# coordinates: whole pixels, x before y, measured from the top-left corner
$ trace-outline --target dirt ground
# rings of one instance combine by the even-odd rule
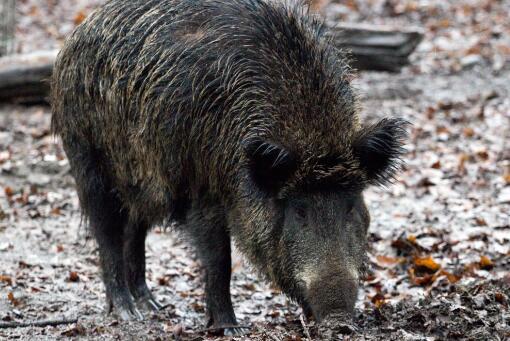
[[[386,188],[371,188],[366,194],[372,217],[369,254],[371,273],[363,282],[353,321],[329,330],[320,329],[312,322],[301,321],[301,310],[256,275],[237,253],[234,258],[232,292],[235,310],[241,324],[251,326],[250,334],[240,339],[263,340],[343,339],[348,340],[510,340],[510,44],[509,1],[447,1],[362,0],[352,1],[324,2],[324,13],[329,20],[421,26],[427,35],[413,57],[411,65],[398,74],[364,72],[354,81],[361,94],[364,119],[369,121],[386,116],[401,116],[412,122],[405,169],[394,184]],[[172,231],[156,228],[147,239],[148,282],[167,309],[147,317],[145,322],[125,323],[105,314],[104,289],[100,280],[96,247],[80,224],[79,207],[68,164],[59,142],[49,134],[50,108],[0,105],[0,339],[49,340],[66,338],[108,340],[223,339],[204,331],[204,299],[200,267],[184,240]],[[99,1],[18,0],[17,50],[22,52],[58,47],[64,37]],[[5,328],[9,323],[45,320],[78,319],[77,323],[43,327]]]

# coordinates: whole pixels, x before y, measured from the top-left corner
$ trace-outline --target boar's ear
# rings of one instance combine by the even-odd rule
[[[294,154],[285,148],[275,143],[262,140],[258,138],[254,138],[243,141],[243,146],[247,157],[249,161],[249,168],[252,176],[257,184],[266,190],[277,190],[297,168],[297,159]]]
[[[401,157],[405,150],[403,146],[408,135],[406,129],[410,123],[401,119],[383,119],[377,123],[362,130],[354,143],[354,152],[359,161],[362,168],[366,173],[371,184],[385,184],[392,181],[397,171],[400,167],[402,163]]]

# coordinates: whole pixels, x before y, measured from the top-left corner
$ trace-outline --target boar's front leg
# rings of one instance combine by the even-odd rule
[[[126,281],[129,289],[131,293],[140,307],[146,310],[150,310],[157,311],[163,307],[156,301],[146,283],[145,275],[146,271],[145,241],[150,225],[142,222],[131,222],[126,225],[124,248],[124,261]]]
[[[192,210],[192,217],[188,221],[188,231],[190,234],[198,255],[205,269],[205,286],[206,304],[208,319],[207,326],[223,331],[225,335],[240,335],[246,332],[245,328],[231,327],[231,325],[238,325],[232,305],[230,291],[231,267],[231,255],[230,236],[227,230],[224,214],[221,208],[212,207],[199,210]]]

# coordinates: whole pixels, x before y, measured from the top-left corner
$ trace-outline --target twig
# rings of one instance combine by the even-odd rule
[[[46,320],[26,322],[15,322],[17,321],[9,322],[0,322],[0,329],[10,328],[31,327],[37,327],[56,326],[60,325],[77,323],[79,319],[75,318],[73,319],[68,319],[50,320]]]
[[[216,327],[211,327],[194,331],[196,333],[202,333],[213,332],[223,330],[229,328],[251,328],[251,326],[247,325],[236,325],[233,324],[229,325],[224,325]]]
[[[174,305],[170,303],[164,305],[158,310],[161,311],[165,310],[170,307],[174,307]]]
[[[268,335],[272,340],[276,341],[280,341],[283,340],[279,338],[275,335],[271,333],[267,333],[266,335]]]
[[[303,328],[304,332],[306,336],[309,340],[312,340],[311,336],[309,332],[309,330],[305,322],[303,314],[301,314],[300,317],[301,324]]]

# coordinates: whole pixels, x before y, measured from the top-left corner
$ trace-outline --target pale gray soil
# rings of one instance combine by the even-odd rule
[[[406,156],[407,166],[393,186],[369,190],[367,196],[372,215],[370,257],[372,273],[362,284],[353,325],[331,326],[335,338],[354,340],[448,340],[452,339],[495,340],[509,339],[510,254],[510,53],[508,20],[501,13],[510,9],[509,1],[365,1],[331,3],[328,16],[333,19],[422,25],[428,36],[413,58],[413,65],[399,74],[364,73],[354,82],[362,95],[364,117],[369,121],[386,116],[401,116],[413,123]],[[0,339],[35,340],[73,338],[107,340],[165,340],[177,337],[188,340],[215,339],[204,332],[204,307],[200,268],[186,244],[177,234],[157,228],[150,236],[147,245],[149,283],[162,303],[169,305],[163,312],[147,317],[147,322],[123,323],[104,313],[104,290],[100,280],[95,244],[87,236],[86,226],[81,227],[77,199],[60,144],[49,133],[50,112],[47,107],[26,107],[3,105],[0,109],[0,323],[69,318],[78,318],[80,322],[56,327],[0,328]],[[235,255],[232,291],[236,313],[241,323],[252,325],[251,333],[243,339],[270,340],[295,340],[317,337],[317,327],[311,322],[305,329],[300,320],[300,309],[257,277],[239,255]],[[59,45],[58,40],[72,28],[75,17],[85,2],[69,2],[25,0],[20,2],[20,15],[19,50],[26,51]],[[31,5],[45,15],[30,17]],[[476,12],[469,20],[465,18],[471,7]],[[60,34],[47,27],[60,27]],[[324,339],[329,332],[321,330]]]

